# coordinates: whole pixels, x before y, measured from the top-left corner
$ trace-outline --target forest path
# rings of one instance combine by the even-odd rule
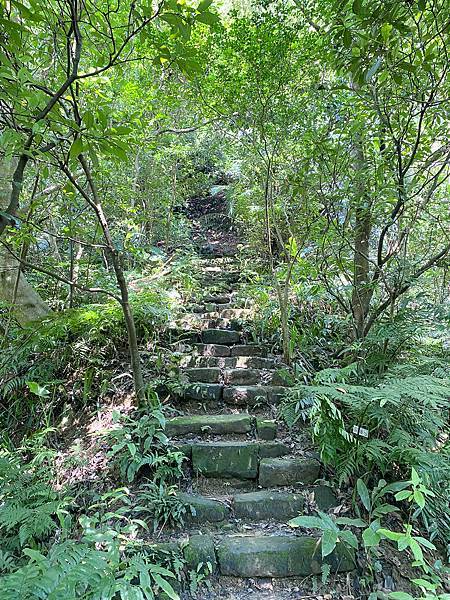
[[[337,503],[332,490],[318,481],[321,475],[321,466],[305,432],[294,436],[275,415],[289,385],[289,370],[280,357],[270,354],[268,345],[251,343],[247,332],[251,327],[252,309],[240,291],[242,281],[236,254],[228,243],[220,243],[220,226],[215,226],[216,246],[202,246],[201,271],[202,294],[197,304],[189,306],[177,325],[180,339],[178,349],[185,352],[181,362],[181,377],[185,384],[182,396],[173,401],[177,415],[167,421],[167,433],[184,453],[187,459],[186,475],[181,496],[188,509],[186,538],[183,552],[188,568],[196,572],[212,572],[217,583],[213,593],[205,591],[199,598],[246,598],[250,590],[260,590],[261,597],[303,597],[312,583],[307,579],[322,573],[321,551],[316,536],[307,531],[298,532],[287,525],[288,520],[317,506],[326,511]],[[336,551],[323,559],[333,574],[354,569],[352,557]],[[271,596],[274,582],[278,582],[278,595]],[[300,579],[295,584],[288,578]]]

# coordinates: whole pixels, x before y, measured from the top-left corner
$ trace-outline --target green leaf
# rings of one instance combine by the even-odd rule
[[[323,530],[324,525],[323,521],[319,517],[307,516],[300,516],[290,520],[288,523],[290,527],[295,527],[314,528]]]
[[[433,584],[433,583],[423,579],[419,578],[417,579],[413,579],[412,581],[414,584],[419,586],[429,591],[433,591],[437,588],[437,584]]]
[[[203,12],[207,10],[211,5],[213,1],[214,0],[201,0],[201,1],[198,6],[197,10],[201,12]]]
[[[363,527],[367,527],[367,523],[362,519],[355,519],[347,517],[341,517],[336,519],[336,524],[341,525],[347,525],[360,528]]]
[[[330,529],[328,529],[323,532],[321,543],[322,558],[328,556],[335,549],[338,538],[338,532]]]
[[[217,14],[206,11],[196,15],[195,19],[200,22],[209,25],[213,25],[217,23],[220,23],[220,19],[218,15]]]
[[[393,541],[397,541],[400,540],[403,536],[403,534],[395,532],[392,531],[384,528],[379,528],[381,529],[378,529],[377,533]]]
[[[413,596],[412,597],[409,593],[403,592],[390,592],[388,598],[389,598],[393,600],[415,600]]]
[[[425,497],[421,491],[417,490],[415,490],[413,496],[414,500],[418,506],[422,509],[425,507]]]
[[[357,488],[358,494],[362,503],[368,512],[370,512],[371,506],[370,496],[369,493],[368,489],[366,485],[362,479],[358,479],[357,482],[356,486]]]
[[[418,7],[420,11],[424,11],[426,8],[426,0],[418,0]]]
[[[343,542],[356,549],[358,548],[358,541],[356,537],[352,532],[348,530],[344,530],[339,533],[339,538],[341,542]]]
[[[374,547],[378,546],[380,541],[380,537],[377,532],[375,532],[372,528],[368,527],[362,534],[362,536],[363,542],[365,547]]]
[[[83,143],[81,137],[77,137],[74,141],[69,151],[69,158],[70,160],[78,158],[78,157],[83,151]]]
[[[395,499],[399,501],[405,500],[411,496],[411,491],[409,490],[404,490],[395,494]]]
[[[179,596],[168,582],[159,575],[159,574],[152,572],[152,576],[155,582],[165,593],[171,600],[179,600]]]
[[[354,14],[360,15],[362,12],[362,0],[354,0],[353,4],[352,5],[352,10]]]
[[[350,30],[345,28],[343,36],[343,41],[344,45],[346,48],[350,48],[352,44],[352,35]]]

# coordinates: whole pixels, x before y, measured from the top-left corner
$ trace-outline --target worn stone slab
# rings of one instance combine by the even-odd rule
[[[259,443],[259,455],[260,459],[271,458],[279,457],[284,456],[290,453],[290,448],[285,444],[281,442],[272,441],[268,441]]]
[[[338,500],[335,492],[330,486],[326,485],[318,485],[314,490],[314,499],[318,507],[322,511],[326,511],[338,505]]]
[[[203,328],[208,329],[225,329],[235,331],[242,331],[242,323],[235,319],[230,319],[218,317],[212,318],[204,319],[201,324]]]
[[[261,373],[259,370],[248,368],[238,368],[236,369],[229,369],[224,371],[224,382],[229,385],[254,385],[260,383],[261,377]]]
[[[219,401],[222,397],[223,386],[220,384],[196,383],[191,383],[184,388],[183,392],[183,396],[185,399],[200,400],[204,400]]]
[[[258,438],[265,440],[275,440],[277,433],[277,424],[275,420],[261,419],[256,419],[256,429]]]
[[[188,568],[197,571],[197,567],[201,564],[206,565],[208,562],[211,566],[211,569],[213,573],[217,571],[217,561],[213,537],[209,535],[194,535],[189,538],[189,542],[184,549],[184,558]]]
[[[300,514],[304,505],[304,497],[301,495],[287,492],[269,491],[254,492],[239,494],[234,496],[233,501],[234,515],[240,519],[247,519],[253,521],[269,520],[272,519],[282,522],[286,522]]]
[[[206,344],[210,344],[229,345],[238,343],[240,340],[240,333],[236,331],[224,329],[207,329],[202,332],[202,342]]]
[[[216,477],[246,479],[256,479],[258,466],[258,457],[259,449],[258,444],[241,442],[211,442],[193,444],[192,449],[192,464],[194,471],[207,477]]]
[[[298,483],[311,484],[319,477],[320,465],[318,461],[313,458],[297,458],[282,457],[278,458],[268,458],[260,460],[259,471],[259,485],[263,487],[286,486]]]
[[[203,298],[203,302],[205,303],[209,303],[222,305],[223,304],[229,304],[231,301],[231,296],[227,294],[223,294],[219,295],[208,295]]]
[[[187,511],[186,520],[191,523],[195,523],[212,522],[217,523],[228,519],[230,514],[230,508],[221,502],[216,500],[210,499],[200,495],[183,493],[179,493],[178,498],[187,506]]]
[[[285,397],[288,390],[286,387],[278,386],[267,386],[267,399],[270,404],[278,405],[282,402]]]
[[[259,403],[267,402],[267,391],[266,387],[260,386],[225,386],[223,392],[223,399],[225,403],[237,406],[250,405],[252,406]]]
[[[220,368],[206,367],[199,367],[197,368],[189,368],[184,370],[183,372],[186,376],[190,382],[218,383],[220,379],[221,372]]]
[[[267,351],[264,347],[257,345],[245,345],[241,344],[243,345],[238,345],[234,346],[231,350],[231,356],[259,356],[264,357],[267,355]]]
[[[229,536],[221,540],[217,548],[218,561],[221,574],[226,576],[249,577],[282,577],[307,576],[320,573],[322,564],[320,547],[316,538],[307,536],[258,536],[247,537]],[[340,548],[323,561],[331,566],[333,572],[353,570],[354,566],[353,552],[346,557]]]
[[[225,357],[230,356],[230,347],[225,345],[217,344],[200,344],[193,344],[194,353],[204,356],[213,357]]]
[[[253,419],[250,415],[242,414],[220,415],[192,415],[175,417],[167,421],[166,426],[166,431],[167,435],[171,436],[208,433],[214,434],[247,433],[251,431]]]

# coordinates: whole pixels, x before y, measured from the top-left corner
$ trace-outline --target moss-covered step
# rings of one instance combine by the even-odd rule
[[[284,522],[299,515],[302,512],[304,504],[304,497],[300,494],[278,491],[259,491],[235,495],[233,499],[233,508],[235,517],[239,519],[244,519],[252,521],[273,520]]]
[[[258,484],[264,488],[279,486],[286,486],[293,485],[297,483],[310,484],[318,479],[320,471],[320,464],[315,458],[280,457],[276,458],[268,458],[260,460]]]
[[[196,473],[209,477],[233,478],[244,479],[256,479],[258,469],[259,449],[257,444],[241,442],[211,442],[211,443],[192,444],[192,467]]]
[[[244,434],[252,431],[253,419],[250,415],[244,414],[220,414],[218,415],[197,415],[179,416],[168,420],[166,424],[166,433],[170,436],[179,436],[189,434],[201,434],[205,433],[218,434]]]
[[[277,386],[258,386],[225,386],[223,392],[223,399],[226,404],[237,406],[243,406],[247,405],[251,406],[262,403],[275,404],[279,404],[284,397],[287,391],[285,387]]]
[[[316,538],[308,536],[227,536],[220,541],[216,547],[217,558],[221,575],[240,577],[304,577],[320,573],[322,563],[320,546]],[[354,569],[354,553],[339,545],[337,549],[322,561],[331,566],[332,572],[348,571]]]
[[[185,387],[182,394],[185,400],[194,400],[215,401],[219,401],[222,397],[223,386],[220,384],[196,383],[191,383]]]
[[[202,302],[205,303],[217,304],[219,305],[228,304],[232,301],[232,297],[230,295],[226,294],[221,294],[223,295],[207,295],[202,298]]]
[[[275,440],[277,433],[277,424],[275,420],[265,419],[260,418],[256,420],[256,430],[258,438],[262,440]]]
[[[203,442],[191,444],[191,456],[193,471],[206,477],[225,478],[256,479],[258,471],[258,463],[262,457],[278,457],[286,455],[289,451],[288,447],[280,442],[252,442],[223,441],[219,442]]]
[[[188,368],[183,370],[183,374],[187,377],[188,381],[193,382],[214,383],[218,383],[220,379],[221,373],[220,368],[212,367],[199,367],[197,368]]]
[[[240,341],[241,335],[239,332],[231,330],[225,329],[205,329],[201,334],[201,341],[206,344],[210,344],[229,345],[236,344]]]
[[[262,373],[260,370],[249,368],[238,368],[236,369],[226,369],[224,372],[224,382],[228,385],[254,385],[260,383],[262,377]]]
[[[207,564],[210,566],[211,574],[214,574],[217,570],[217,559],[213,537],[209,535],[194,535],[189,538],[188,544],[184,547],[183,552],[187,568],[197,572],[198,566],[202,565],[206,568]]]
[[[231,349],[231,356],[256,356],[267,357],[267,349],[260,345],[252,344],[242,344],[236,345]]]
[[[243,327],[242,323],[236,319],[231,319],[219,317],[209,318],[209,315],[208,318],[202,320],[199,324],[202,329],[225,329],[235,331],[242,331]]]
[[[200,524],[205,522],[218,523],[228,519],[230,515],[230,510],[228,506],[222,502],[199,495],[196,494],[180,493],[177,496],[186,507],[186,513],[185,520],[190,523],[198,523]]]
[[[194,356],[190,355],[182,357],[180,364],[181,367],[218,367],[224,369],[252,369],[275,370],[283,367],[278,362],[273,359],[266,359],[268,358],[238,356],[234,357],[226,356],[206,356],[195,354]],[[230,347],[226,347],[230,351]]]
[[[221,344],[211,344],[197,343],[192,345],[193,347],[193,354],[196,355],[210,357],[229,357],[231,350],[229,346]]]

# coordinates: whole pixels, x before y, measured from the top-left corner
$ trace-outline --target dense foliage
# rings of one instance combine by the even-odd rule
[[[322,513],[293,525],[317,527],[333,543],[358,544],[352,528],[364,528],[368,580],[376,567],[380,540],[396,542],[423,571],[421,597],[438,598],[444,576],[435,552],[450,556],[449,333],[450,213],[449,209],[450,5],[444,0],[233,0],[95,1],[22,0],[0,3],[0,594],[2,598],[131,598],[178,597],[174,584],[183,566],[179,556],[157,554],[145,538],[149,517],[154,529],[183,522],[185,510],[173,493],[184,459],[165,437],[164,395],[180,387],[173,323],[185,303],[201,292],[195,248],[197,242],[191,203],[227,191],[227,220],[240,235],[241,294],[258,308],[250,336],[270,341],[274,353],[283,354],[293,386],[278,413],[295,432],[307,421],[329,475],[353,496],[353,507],[364,522],[334,521]],[[96,439],[107,458],[100,484],[80,490],[62,471],[83,466],[81,457],[61,458],[61,448],[72,445],[70,428],[84,430],[95,411],[118,404],[123,410]],[[404,507],[402,527],[394,532],[382,523],[394,496]],[[137,490],[133,482],[144,470],[147,481]]]

